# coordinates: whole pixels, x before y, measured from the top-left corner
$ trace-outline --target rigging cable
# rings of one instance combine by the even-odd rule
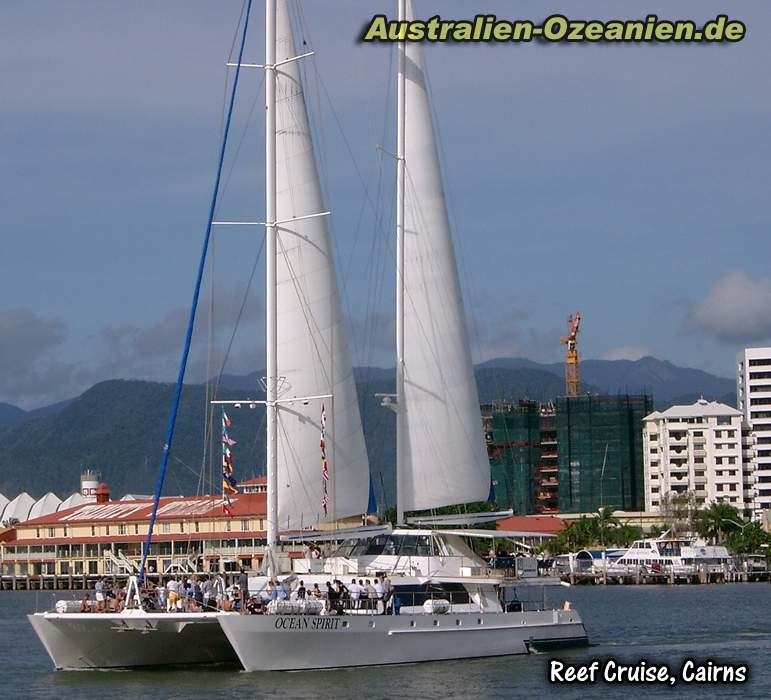
[[[246,10],[244,14],[243,28],[238,58],[222,140],[215,181],[198,269],[183,351],[163,449],[159,476],[154,497],[152,511],[137,583],[141,585],[145,575],[145,566],[151,543],[153,531],[168,464],[170,452],[192,338],[200,293],[218,195],[229,130],[232,118],[248,26],[252,0],[247,0]]]

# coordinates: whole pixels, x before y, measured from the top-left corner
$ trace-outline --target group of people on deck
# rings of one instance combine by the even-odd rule
[[[245,610],[245,603],[248,598],[248,577],[242,568],[238,583],[228,587],[222,574],[181,576],[173,574],[165,584],[161,581],[155,585],[146,580],[141,589],[142,608],[148,611],[183,612],[203,612]],[[121,582],[111,583],[108,578],[103,576],[95,584],[93,602],[89,591],[84,591],[81,601],[80,612],[122,612],[126,606],[126,584]]]
[[[371,579],[352,579],[349,585],[340,580],[328,581],[321,588],[317,582],[308,588],[301,579],[293,588],[291,581],[285,579],[283,583],[273,580],[269,581],[264,596],[266,602],[277,600],[302,600],[309,598],[322,600],[328,613],[343,614],[347,611],[367,611],[386,615],[392,609],[393,587],[388,575]]]
[[[80,607],[80,612],[120,612],[124,609],[126,601],[126,591],[125,584],[120,582],[112,583],[103,575],[96,583],[94,589],[94,596],[95,600],[92,602],[88,591],[84,591]]]
[[[141,590],[142,606],[145,610],[173,612],[191,612],[236,611],[242,614],[262,614],[270,601],[317,599],[323,602],[325,613],[342,615],[348,612],[366,612],[372,614],[399,614],[398,599],[394,600],[394,590],[389,576],[362,579],[352,578],[348,585],[339,579],[306,587],[305,582],[290,576],[282,581],[271,580],[259,595],[249,595],[248,576],[242,568],[237,583],[228,587],[222,574],[181,576],[173,574],[164,585],[162,581],[155,585],[146,581]],[[126,586],[121,583],[112,584],[103,576],[95,585],[94,592],[95,602],[91,601],[89,591],[84,591],[81,603],[81,612],[120,612],[126,607]]]

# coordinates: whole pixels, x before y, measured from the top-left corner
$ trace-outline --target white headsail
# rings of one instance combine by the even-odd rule
[[[334,398],[281,405],[278,414],[278,524],[280,529],[306,527],[327,520],[366,512],[369,493],[369,469],[348,345],[342,317],[326,216],[285,223],[291,219],[323,213],[324,207],[300,76],[299,60],[277,67],[276,131],[277,135],[277,221],[285,221],[278,228],[277,259],[277,298],[279,399],[332,394]],[[276,63],[297,56],[286,0],[277,1]],[[326,412],[326,455],[329,460],[328,515],[324,515],[324,481],[320,444],[322,403]]]
[[[486,499],[489,493],[490,468],[483,440],[478,395],[471,358],[462,298],[444,194],[420,44],[406,41],[405,92],[406,127],[405,146],[406,182],[405,186],[404,303],[404,383],[405,437],[400,474],[403,482],[399,489],[404,510],[421,510]],[[414,19],[412,1],[406,0],[406,20]]]

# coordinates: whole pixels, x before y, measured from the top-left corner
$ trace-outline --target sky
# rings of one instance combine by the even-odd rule
[[[583,358],[636,359],[646,354],[731,377],[738,348],[771,343],[771,215],[768,203],[771,180],[771,92],[771,5],[764,0],[613,3],[424,1],[417,3],[417,14],[462,18],[484,11],[503,17],[540,20],[556,11],[581,19],[640,18],[647,14],[702,22],[722,12],[747,24],[746,40],[734,45],[439,45],[425,48],[475,360],[515,355],[548,362],[560,360],[567,313],[582,311],[580,350]],[[4,2],[0,24],[0,228],[0,399],[29,409],[74,396],[98,381],[118,377],[171,381],[176,371],[212,188],[222,120],[227,61],[241,9],[241,0],[90,1]],[[357,41],[365,22],[378,11],[394,15],[393,2],[301,0],[294,17],[315,57],[305,61],[306,93],[313,116],[355,363],[392,366],[393,249],[394,117],[392,49]],[[251,228],[216,233],[212,273],[207,275],[189,377],[199,379],[218,371],[240,307],[245,306],[225,369],[238,374],[263,367],[261,233]],[[262,71],[243,73],[218,213],[225,218],[263,220]],[[245,58],[259,62],[263,52],[262,3],[255,3]],[[208,333],[217,339],[209,360]]]

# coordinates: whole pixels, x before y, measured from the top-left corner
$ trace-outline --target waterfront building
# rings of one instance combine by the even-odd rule
[[[642,418],[653,410],[653,398],[648,395],[624,395],[613,396],[591,395],[558,398],[555,403],[557,446],[559,513],[592,512],[604,506],[633,511],[643,510],[645,504],[642,438]]]
[[[701,399],[690,405],[678,405],[661,412],[654,412],[644,417],[643,448],[645,463],[645,511],[660,512],[666,508],[666,499],[674,495],[691,494],[696,508],[702,508],[714,503],[728,503],[747,515],[751,515],[754,499],[753,464],[750,437],[741,412],[725,404]]]
[[[757,518],[762,519],[767,526],[771,523],[771,347],[747,348],[737,354],[736,374],[737,408],[741,411],[744,420],[749,426],[753,440],[755,475],[755,494],[753,507]]]
[[[88,587],[100,576],[124,576],[138,572],[149,524],[152,500],[111,500],[108,488],[102,484],[97,491],[96,502],[82,504],[20,523],[0,533],[0,571],[4,588],[20,586],[27,588]],[[258,568],[262,560],[266,538],[266,496],[264,492],[240,494],[232,498],[233,508],[232,517],[223,513],[221,496],[183,497],[166,497],[161,499],[155,529],[148,554],[147,571],[150,576],[238,571],[241,566],[250,569]],[[302,556],[297,547],[289,547],[288,556]]]

